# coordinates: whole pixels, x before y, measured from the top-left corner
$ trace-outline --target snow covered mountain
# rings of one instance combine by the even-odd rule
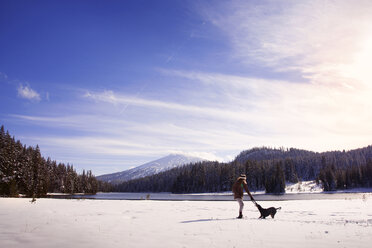
[[[96,178],[99,180],[115,184],[134,179],[148,176],[152,175],[180,166],[187,164],[206,160],[196,157],[188,156],[177,154],[172,154],[165,157],[159,159],[139,166],[131,169],[120,172],[98,176]]]

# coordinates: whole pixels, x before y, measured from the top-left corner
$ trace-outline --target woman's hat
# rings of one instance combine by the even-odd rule
[[[238,180],[242,179],[245,180],[246,180],[246,175],[245,174],[241,174],[239,178],[238,176]]]

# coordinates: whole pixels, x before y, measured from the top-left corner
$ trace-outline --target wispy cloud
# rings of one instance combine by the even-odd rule
[[[175,111],[179,113],[186,114],[189,116],[201,116],[214,118],[221,119],[231,118],[243,121],[248,121],[252,118],[249,116],[242,115],[242,113],[227,106],[226,108],[208,107],[206,106],[192,105],[181,103],[165,101],[155,100],[137,97],[129,95],[123,95],[119,93],[115,93],[109,90],[101,92],[87,92],[84,97],[94,100],[98,102],[104,102],[109,103],[115,105],[122,105],[124,108],[128,104],[139,107],[142,107],[150,109],[158,109],[161,114],[162,111]]]
[[[226,149],[231,148],[227,144],[238,147],[240,142],[241,147],[251,144],[262,145],[282,145],[303,147],[309,149],[320,150],[327,149],[327,147],[342,148],[343,144],[338,143],[340,139],[345,139],[344,143],[348,142],[353,144],[346,147],[357,147],[358,142],[368,145],[368,139],[364,138],[369,129],[367,124],[372,118],[368,110],[372,105],[369,100],[372,95],[371,91],[364,88],[335,87],[329,84],[307,84],[290,82],[283,80],[275,80],[245,77],[218,73],[211,73],[192,71],[170,70],[162,70],[166,75],[196,81],[207,87],[203,89],[206,95],[213,92],[218,95],[218,99],[213,106],[204,107],[201,100],[199,106],[144,99],[135,99],[112,92],[105,92],[90,94],[89,97],[114,104],[126,102],[155,110],[159,113],[175,110],[183,112],[184,120],[195,120],[195,129],[208,134],[198,134],[205,141],[210,141],[210,145],[224,143]],[[209,136],[212,132],[221,133],[215,139]],[[172,116],[167,115],[166,121],[173,121]],[[201,115],[209,120],[200,121]],[[179,133],[189,133],[181,129]],[[222,126],[219,121],[225,124],[228,128]],[[185,94],[185,98],[193,97]],[[303,140],[307,140],[304,147]],[[198,98],[193,100],[198,103]]]
[[[202,15],[225,33],[230,42],[234,58],[247,65],[259,64],[264,67],[268,67],[275,71],[296,71],[313,83],[324,83],[343,86],[353,84],[351,79],[341,74],[346,67],[355,67],[355,57],[367,41],[371,39],[371,30],[370,25],[372,18],[371,14],[372,6],[371,1],[361,1],[357,3],[349,1],[316,1],[233,1],[223,2],[218,6],[203,8]]]
[[[29,85],[26,85],[20,84],[17,89],[18,93],[18,96],[25,99],[33,101],[40,101],[41,99],[40,94],[36,91],[32,89]]]
[[[95,166],[95,173],[100,174],[112,171],[119,171],[129,167],[135,166],[172,153],[179,153],[202,157],[206,159],[223,161],[231,159],[230,154],[224,155],[218,152],[227,148],[236,149],[230,142],[220,143],[222,137],[228,134],[228,132],[222,133],[223,130],[218,127],[210,128],[208,133],[206,129],[199,127],[184,127],[167,122],[160,122],[143,123],[139,122],[128,122],[117,120],[115,116],[102,116],[97,115],[89,117],[79,118],[79,116],[52,117],[28,116],[12,116],[16,119],[31,122],[35,125],[59,127],[77,134],[71,135],[35,134],[31,136],[21,137],[28,144],[39,144],[43,152],[47,156],[53,154],[52,158],[73,163],[85,168],[89,168],[92,164]],[[236,137],[244,138],[243,134],[234,133]],[[71,125],[70,119],[75,119],[73,125]],[[101,162],[102,168],[97,167]],[[101,123],[102,118],[107,120]],[[118,161],[122,161],[121,165]]]

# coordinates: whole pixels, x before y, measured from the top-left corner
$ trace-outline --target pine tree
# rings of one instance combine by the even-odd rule
[[[292,159],[286,159],[284,163],[285,171],[285,177],[287,181],[293,183],[297,183],[299,181],[298,178],[294,165],[294,163]]]
[[[276,164],[275,180],[275,184],[274,193],[280,194],[278,193],[284,193],[285,191],[285,185],[286,187],[285,181],[285,177],[282,164],[281,162],[280,162]]]

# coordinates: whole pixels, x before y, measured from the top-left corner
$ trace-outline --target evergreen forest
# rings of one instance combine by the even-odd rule
[[[78,174],[72,165],[68,164],[59,163],[49,158],[42,157],[38,146],[34,147],[27,147],[13,137],[5,130],[4,126],[1,126],[0,133],[0,196],[17,196],[20,194],[33,198],[46,196],[49,193],[62,193],[73,194],[78,193],[95,194],[100,187],[101,190],[110,186],[97,180],[90,170],[87,171],[83,170],[82,174]]]

